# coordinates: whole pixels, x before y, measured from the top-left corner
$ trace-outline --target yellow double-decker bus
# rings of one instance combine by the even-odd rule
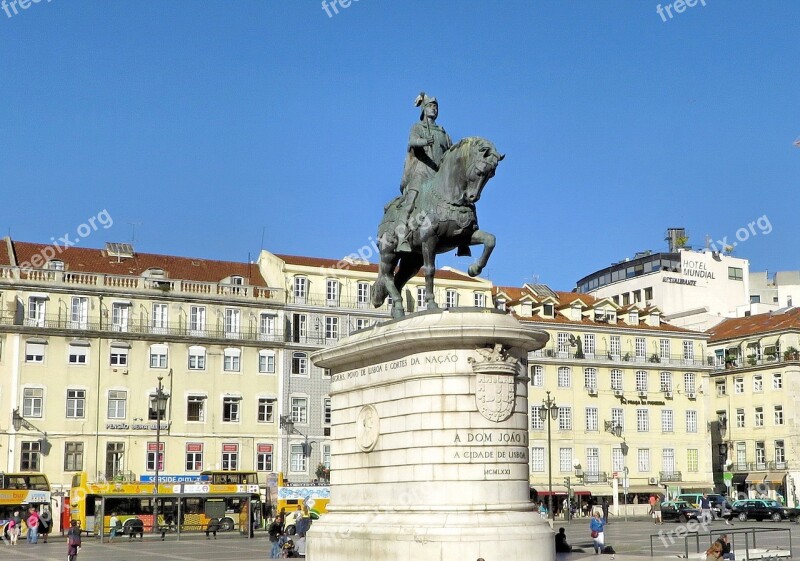
[[[51,489],[47,477],[41,473],[22,472],[18,473],[0,473],[0,531],[5,534],[6,525],[15,512],[18,511],[23,521],[27,519],[27,509],[32,506],[49,522],[51,529],[54,520],[51,505]]]
[[[210,525],[222,532],[236,530],[246,533],[254,522],[258,524],[261,514],[261,504],[257,473],[240,471],[210,471],[201,473],[199,478],[187,477],[185,481],[177,481],[169,477],[159,481],[157,488],[154,482],[137,480],[132,474],[119,475],[109,481],[90,481],[85,472],[74,475],[70,495],[71,519],[78,520],[87,532],[97,534],[110,532],[110,518],[115,514],[123,526],[122,534],[131,534],[134,527],[143,527],[145,532],[158,531],[205,531]]]
[[[278,473],[277,483],[277,513],[282,512],[287,515],[286,523],[288,531],[292,531],[296,523],[296,514],[298,507],[313,520],[317,519],[323,514],[327,512],[327,508],[330,498],[330,486],[325,484],[304,483],[292,484],[284,478],[282,473]]]

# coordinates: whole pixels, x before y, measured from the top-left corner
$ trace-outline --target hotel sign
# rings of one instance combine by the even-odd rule
[[[137,422],[131,423],[123,422],[119,423],[109,422],[105,426],[105,430],[132,430],[155,431],[159,428],[155,422],[151,423]],[[168,430],[170,426],[170,422],[160,422],[160,430]]]

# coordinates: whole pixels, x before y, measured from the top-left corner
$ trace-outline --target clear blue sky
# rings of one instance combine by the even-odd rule
[[[70,231],[105,208],[114,219],[114,227],[91,234],[81,245],[101,248],[106,241],[130,241],[134,224],[138,251],[233,260],[253,259],[262,245],[272,252],[339,258],[365,245],[374,234],[384,204],[397,194],[408,133],[419,114],[411,103],[421,89],[440,101],[439,121],[454,139],[475,135],[488,137],[506,155],[478,207],[481,227],[498,235],[498,246],[485,274],[497,284],[518,285],[534,279],[568,291],[580,277],[643,249],[664,249],[664,230],[671,226],[685,226],[695,247],[706,238],[735,240],[736,230],[766,214],[773,231],[752,236],[737,246],[735,255],[750,258],[753,270],[798,269],[797,187],[800,174],[800,116],[798,59],[800,2],[708,0],[662,22],[654,1],[419,1],[359,0],[329,18],[318,0],[162,1],[43,0],[9,18],[0,10],[0,228],[15,239],[45,243]],[[448,255],[439,261],[466,270],[469,260]]]

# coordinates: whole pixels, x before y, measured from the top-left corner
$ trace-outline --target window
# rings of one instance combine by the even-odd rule
[[[650,471],[650,458],[649,449],[637,449],[637,457],[638,471],[641,473],[646,473]]]
[[[542,447],[532,447],[531,450],[531,459],[530,457],[531,472],[536,472],[538,473],[545,472],[545,460],[544,462],[545,453],[544,455],[545,449]]]
[[[559,332],[557,335],[557,353],[569,353],[570,349],[570,341],[568,333]]]
[[[370,320],[366,318],[356,318],[355,321],[354,330],[357,331],[363,329],[364,329],[370,326]]]
[[[162,407],[159,407],[156,390],[155,390],[150,394],[148,402],[148,420],[165,420],[167,417],[167,412],[166,410],[167,404],[166,400],[162,405]]]
[[[532,405],[531,408],[530,420],[531,422],[531,430],[542,430],[544,427],[544,423],[540,416],[541,405]]]
[[[239,445],[235,443],[229,443],[227,444],[223,444],[222,455],[222,470],[231,471],[239,469],[238,459]]]
[[[673,392],[672,374],[671,372],[660,372],[660,392]]]
[[[339,337],[339,317],[325,317],[325,340],[337,340]]]
[[[37,342],[27,341],[26,344],[25,357],[25,361],[29,363],[44,363],[45,347],[45,342]]]
[[[231,308],[226,308],[224,314],[224,333],[226,338],[236,339],[240,337],[241,325],[241,315],[240,310]]]
[[[642,359],[645,357],[646,351],[645,338],[641,337],[635,337],[635,357],[638,359]]]
[[[697,411],[693,410],[686,410],[686,433],[698,433]]]
[[[106,477],[111,478],[124,471],[124,442],[106,442]]]
[[[307,360],[308,362],[307,354],[303,352],[294,352],[292,355],[292,363],[291,374],[296,375],[308,375]]]
[[[614,390],[623,390],[623,377],[622,370],[616,369],[611,369],[611,388]]]
[[[734,393],[737,394],[743,394],[744,392],[744,379],[741,377],[736,377],[738,378],[734,378]]]
[[[783,466],[786,460],[784,442],[783,440],[777,440],[774,442],[775,458],[775,462],[782,466],[781,469],[782,469],[786,466]]]
[[[265,471],[269,472],[273,471],[273,444],[257,444],[257,445],[256,467],[257,471]]]
[[[126,419],[126,413],[127,391],[111,390],[108,393],[108,404],[107,419]]]
[[[330,444],[322,444],[322,463],[329,471],[331,463],[331,448]]]
[[[663,409],[661,413],[662,427],[662,432],[667,433],[672,433],[674,429],[673,415],[673,411],[669,409]]]
[[[624,412],[622,408],[612,408],[611,415],[612,425],[622,427],[624,431],[625,424],[624,421]]]
[[[784,420],[783,409],[782,405],[774,405],[774,425],[784,425]]]
[[[542,387],[544,382],[543,367],[539,365],[535,365],[531,367],[531,386]]]
[[[644,289],[644,296],[646,301],[652,300],[653,298],[653,291],[652,287],[648,287]]]
[[[692,394],[696,393],[696,378],[695,373],[688,372],[690,373],[684,373],[684,391],[688,394]]]
[[[81,471],[83,467],[84,444],[81,442],[65,442],[64,465],[64,471]]]
[[[723,380],[715,380],[716,397],[722,397],[727,395],[727,389],[726,380],[722,379]]]
[[[187,443],[186,448],[185,459],[186,471],[190,472],[203,470],[203,443]]]
[[[558,426],[559,430],[572,430],[572,424],[571,407],[567,406],[562,406],[558,408],[559,412],[558,417]]]
[[[161,303],[154,303],[152,306],[152,312],[151,325],[153,333],[164,334],[168,332],[168,305]]]
[[[332,417],[332,411],[331,398],[326,396],[323,400],[323,424],[329,426],[331,425]]]
[[[597,390],[597,372],[596,368],[584,368],[585,387],[593,390]]]
[[[559,468],[561,472],[571,472],[573,468],[572,449],[570,448],[559,448]]]
[[[736,424],[737,428],[744,428],[745,426],[745,412],[743,408],[740,408],[736,409]]]
[[[763,407],[755,407],[754,424],[755,427],[764,427],[764,416]]]
[[[41,418],[43,414],[43,408],[44,390],[41,388],[24,388],[23,393],[23,407],[22,416],[25,417]]]
[[[273,423],[275,419],[274,414],[276,399],[270,397],[268,398],[258,398],[258,404],[257,421],[264,423]]]
[[[772,388],[775,390],[778,390],[782,389],[782,374],[779,372],[773,374]]]
[[[486,297],[484,293],[477,292],[475,293],[474,294],[474,306],[480,308],[486,307]]]
[[[662,451],[662,471],[668,474],[672,474],[675,473],[675,453],[674,449],[670,448],[663,448]]]
[[[332,306],[339,306],[339,300],[340,284],[338,280],[334,279],[326,279],[326,301],[327,305]]]
[[[294,277],[294,284],[293,291],[296,303],[304,303],[307,295],[307,291],[308,281],[305,277]]]
[[[304,424],[308,423],[308,419],[307,398],[303,397],[291,397],[291,416],[292,422],[297,423]]]
[[[683,356],[684,360],[688,362],[694,360],[694,346],[692,341],[683,341]]]
[[[640,392],[646,392],[648,389],[648,375],[647,371],[636,371],[636,390]]]
[[[146,471],[156,471],[156,455],[157,457],[159,471],[163,471],[164,467],[164,459],[165,443],[163,442],[155,443],[157,442],[147,442],[146,463]]]
[[[40,471],[41,459],[41,445],[40,441],[23,441],[21,444],[21,448],[20,471]]]
[[[205,335],[206,323],[206,308],[202,306],[190,306],[190,316],[189,327],[191,335],[203,336]]]
[[[167,366],[168,346],[165,344],[155,344],[150,346],[149,351],[149,360],[150,368],[155,369],[165,369]]]
[[[304,314],[293,314],[292,319],[293,323],[293,327],[292,338],[293,342],[305,342],[307,335],[307,316]]]
[[[728,267],[728,279],[732,280],[743,281],[743,269],[735,267]]]
[[[646,409],[637,409],[637,432],[649,432],[649,411]]]
[[[72,365],[86,365],[88,361],[88,352],[89,348],[87,345],[70,343],[68,346],[68,363]]]
[[[128,332],[128,321],[129,317],[130,303],[118,303],[112,303],[112,326],[111,324],[112,331],[119,332]]]
[[[596,351],[595,338],[595,334],[584,334],[583,338],[584,340],[583,350],[585,354],[590,356],[594,355]]]
[[[223,365],[223,370],[227,372],[240,372],[241,349],[235,348],[224,348]]]
[[[417,287],[417,296],[416,300],[417,300],[416,304],[418,309],[424,309],[425,306],[426,288],[422,286]]]
[[[89,303],[87,297],[73,297],[71,301],[71,329],[87,329],[88,325],[88,315]]]
[[[687,449],[687,472],[699,472],[699,454],[698,449]]]
[[[759,393],[763,391],[763,379],[761,375],[754,375],[753,378],[753,392],[755,393]]]
[[[598,409],[594,407],[588,407],[585,409],[586,417],[586,431],[589,432],[598,431]]]
[[[446,308],[454,308],[458,306],[458,294],[456,290],[450,289],[445,290],[445,304]]]
[[[274,314],[264,313],[259,314],[259,335],[258,333],[259,340],[272,340],[275,335],[276,316]]]
[[[370,298],[370,284],[366,282],[360,281],[357,284],[357,303],[359,307],[365,307],[369,304]]]
[[[240,407],[241,397],[234,396],[223,397],[223,422],[239,423],[240,419]]]
[[[757,441],[755,444],[756,462],[756,469],[764,469],[766,466],[766,455],[765,442],[761,441]]]
[[[190,346],[188,352],[188,366],[189,370],[204,370],[206,362],[206,351],[205,347],[199,346]]]
[[[259,353],[259,360],[258,369],[259,373],[275,373],[275,355],[273,351],[260,350]]]
[[[664,360],[668,360],[670,357],[670,339],[660,339],[659,344],[659,357]]]
[[[79,419],[85,417],[86,391],[78,389],[67,389],[66,413],[66,417],[72,419]]]
[[[559,367],[557,373],[557,381],[558,387],[570,387],[571,372],[569,367]]]
[[[187,397],[187,422],[204,422],[205,418],[206,396],[202,395],[191,395]]]
[[[610,354],[614,357],[619,357],[621,354],[621,337],[613,334],[610,338]]]
[[[30,296],[28,302],[28,311],[25,323],[25,325],[35,327],[45,327],[46,309],[46,298],[39,296]]]
[[[290,447],[290,472],[307,472],[307,457],[305,456],[302,444],[292,444]]]
[[[612,448],[612,471],[623,472],[625,467],[625,462],[623,453],[621,448]]]
[[[545,303],[547,304],[543,304],[542,313],[544,316],[548,317],[552,317],[554,314],[554,306],[553,304],[549,304]]]

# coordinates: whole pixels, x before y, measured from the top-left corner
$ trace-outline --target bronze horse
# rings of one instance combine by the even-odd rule
[[[484,269],[495,245],[495,235],[478,229],[475,207],[488,180],[494,176],[497,165],[504,158],[489,141],[478,137],[468,137],[453,146],[445,153],[438,171],[413,194],[407,192],[387,205],[383,219],[378,228],[378,243],[380,254],[379,275],[372,287],[372,304],[379,308],[388,296],[392,298],[392,317],[399,318],[405,315],[401,293],[403,287],[421,268],[425,276],[426,293],[425,298],[427,309],[435,309],[434,280],[436,255],[467,246],[483,244],[482,255],[468,267],[468,275],[477,276]]]

